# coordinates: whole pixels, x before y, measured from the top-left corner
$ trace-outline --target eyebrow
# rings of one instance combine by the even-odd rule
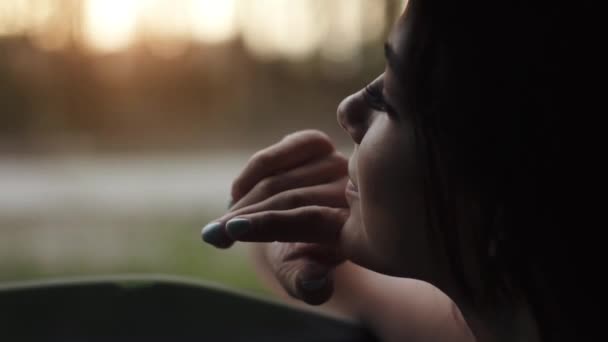
[[[397,78],[401,78],[401,64],[397,54],[392,46],[389,42],[384,42],[384,48],[385,58],[389,67],[390,67],[397,76]],[[390,101],[385,97],[385,104],[389,110],[390,110],[394,113],[398,113],[395,106],[391,105]]]

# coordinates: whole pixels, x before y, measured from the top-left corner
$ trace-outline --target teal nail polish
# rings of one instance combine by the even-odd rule
[[[201,234],[202,240],[217,247],[222,248],[226,248],[230,246],[232,242],[226,235],[222,230],[222,225],[218,222],[214,222],[207,225],[202,229]]]
[[[234,238],[237,239],[241,237],[248,232],[251,228],[251,223],[248,219],[240,218],[236,218],[227,222],[226,229],[229,235]]]
[[[301,283],[302,288],[306,291],[316,291],[321,289],[326,285],[328,280],[327,277],[323,277],[318,279],[302,280]]]

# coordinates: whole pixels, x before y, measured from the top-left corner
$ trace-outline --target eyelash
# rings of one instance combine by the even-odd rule
[[[386,102],[381,88],[381,83],[373,83],[367,85],[364,90],[364,97],[367,104],[372,109],[388,113],[389,114],[393,114]]]

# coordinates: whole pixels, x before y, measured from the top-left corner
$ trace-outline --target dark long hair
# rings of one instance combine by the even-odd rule
[[[491,306],[502,300],[522,300],[529,303],[544,339],[569,339],[582,327],[577,317],[577,298],[580,282],[574,276],[583,256],[572,255],[572,250],[580,247],[571,226],[575,199],[568,196],[576,180],[564,165],[564,155],[572,144],[572,118],[577,116],[585,99],[586,77],[581,66],[588,47],[583,40],[588,34],[584,18],[578,16],[575,5],[556,2],[524,1],[455,1],[409,0],[407,18],[412,30],[400,80],[409,106],[408,111],[415,114],[420,156],[427,168],[427,197],[431,211],[429,217],[449,257],[454,275],[471,301],[480,305]],[[472,256],[477,264],[472,277],[467,262]],[[474,250],[464,250],[463,239],[473,240]],[[563,277],[566,268],[571,278]]]

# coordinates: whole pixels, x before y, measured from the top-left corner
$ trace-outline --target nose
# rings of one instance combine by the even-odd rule
[[[363,138],[367,129],[369,123],[370,111],[364,104],[363,96],[360,91],[350,95],[341,101],[337,109],[337,120],[340,125],[351,137],[355,143],[359,144]]]

